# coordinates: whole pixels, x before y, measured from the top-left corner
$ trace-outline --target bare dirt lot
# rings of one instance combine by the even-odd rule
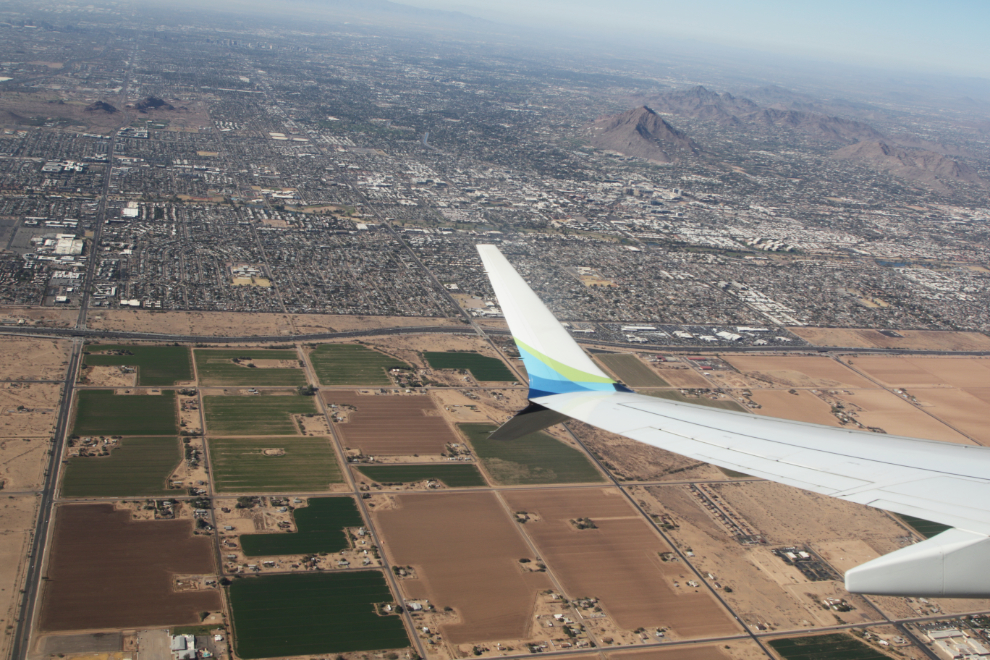
[[[968,332],[901,330],[897,332],[903,337],[890,337],[872,329],[821,328],[801,327],[793,327],[787,329],[815,346],[879,348],[897,348],[927,350],[971,351],[990,350],[990,338],[980,333]]]
[[[44,472],[47,462],[47,453],[51,445],[50,439],[34,438],[0,438],[0,483],[3,491],[17,491],[34,490],[40,488],[43,482]]]
[[[796,390],[792,393],[784,390],[758,390],[753,392],[750,399],[761,406],[756,412],[762,415],[798,421],[837,426],[839,425],[837,418],[832,414],[830,405],[807,390]]]
[[[490,493],[452,493],[440,494],[393,496],[397,506],[373,514],[386,540],[385,550],[394,565],[412,565],[418,578],[401,580],[400,586],[408,598],[426,598],[438,609],[448,606],[454,608],[461,621],[441,626],[446,638],[454,644],[523,638],[529,636],[537,594],[552,586],[545,574],[521,571],[518,559],[531,556],[531,551],[494,495]]]
[[[61,393],[61,385],[50,383],[0,383],[0,437],[48,437],[54,430]]]
[[[0,307],[0,320],[17,323],[23,320],[23,326],[29,326],[56,327],[65,328],[73,326],[76,322],[78,317],[78,311],[70,309],[60,309],[37,307]]]
[[[723,473],[713,466],[626,438],[573,420],[567,425],[585,445],[591,451],[601,460],[607,469],[620,481],[645,481],[703,479],[717,479],[725,477]]]
[[[447,444],[461,442],[441,415],[429,395],[362,395],[356,392],[326,390],[321,393],[326,403],[338,405],[337,414],[346,416],[347,422],[334,424],[346,449],[359,449],[366,456],[386,455],[395,456],[406,456],[418,454],[440,454],[444,452]]]
[[[974,444],[970,440],[893,393],[883,390],[858,390],[838,396],[849,410],[854,411],[855,418],[866,427],[880,428],[889,434],[967,444]]]
[[[609,660],[728,660],[731,656],[726,655],[719,647],[714,645],[683,648],[653,649],[618,653],[612,652],[605,654]]]
[[[732,355],[723,357],[724,360],[751,379],[757,382],[759,387],[774,388],[871,388],[876,386],[838,362],[825,357],[787,356],[754,356]]]
[[[982,358],[901,357],[855,357],[850,359],[852,365],[887,385],[898,388],[951,386],[963,388],[970,387],[986,387],[990,381],[990,359]]]
[[[319,334],[354,330],[398,327],[437,326],[463,326],[458,320],[427,317],[347,316],[333,315],[305,315],[217,312],[174,312],[134,310],[102,310],[89,316],[88,327],[95,329],[117,330],[137,332],[151,332],[197,336],[290,336],[300,334]]]
[[[990,427],[986,424],[990,416],[990,388],[944,389],[919,389],[911,389],[911,394],[921,402],[925,411],[950,424],[955,428],[984,445],[990,445]]]
[[[29,550],[30,534],[34,527],[38,503],[38,498],[33,496],[20,496],[16,497],[4,497],[0,504],[0,624],[5,628],[15,621],[21,598],[21,590],[25,576],[26,560]],[[9,657],[9,647],[12,640],[12,635],[4,635],[0,640],[0,656]]]
[[[615,488],[512,491],[503,494],[513,511],[537,512],[539,520],[526,523],[525,532],[533,540],[548,566],[571,597],[599,597],[602,607],[620,628],[631,630],[641,627],[669,627],[675,638],[685,638],[736,633],[739,629],[707,592],[689,587],[683,581],[694,576],[683,566],[662,562],[658,554],[671,550]],[[589,517],[597,526],[593,529],[579,529],[569,521]]]
[[[707,380],[695,371],[685,363],[664,363],[655,365],[657,369],[658,374],[673,387],[678,388],[706,388],[710,386]]]
[[[0,341],[0,373],[4,380],[63,380],[67,368],[70,344],[65,341],[4,336]]]
[[[209,537],[192,537],[192,520],[133,522],[129,512],[115,510],[111,504],[61,506],[57,511],[47,579],[43,593],[39,628],[47,631],[93,629],[114,629],[199,623],[200,613],[221,609],[220,593],[214,590],[174,593],[173,574],[214,574],[215,570]]]

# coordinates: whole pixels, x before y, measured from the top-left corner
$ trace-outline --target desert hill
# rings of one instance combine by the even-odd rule
[[[897,177],[913,181],[937,188],[944,188],[943,181],[955,181],[983,185],[987,184],[972,167],[935,152],[921,149],[908,149],[892,146],[881,140],[861,142],[841,148],[832,154],[834,159],[859,162],[877,170],[886,172]]]
[[[103,112],[110,114],[118,112],[118,109],[112,105],[103,101],[97,101],[85,107],[85,112]]]
[[[149,96],[135,104],[134,108],[140,112],[145,113],[149,110],[175,110],[174,106],[159,98],[151,96]]]
[[[652,98],[650,105],[660,112],[713,121],[724,125],[739,126],[747,124],[769,129],[786,129],[828,141],[849,143],[870,139],[882,139],[883,135],[864,122],[813,111],[788,107],[784,100],[789,97],[781,90],[770,88],[760,91],[761,98],[772,103],[768,106],[763,106],[747,98],[734,96],[728,92],[720,94],[701,86],[673,91]]]
[[[661,163],[677,162],[681,157],[701,152],[698,145],[683,133],[672,126],[649,107],[643,106],[618,115],[602,118],[595,122],[591,129],[591,144],[598,148]]]

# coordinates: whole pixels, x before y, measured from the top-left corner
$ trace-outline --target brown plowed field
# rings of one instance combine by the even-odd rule
[[[526,523],[525,531],[536,544],[543,558],[570,597],[597,597],[606,611],[620,628],[629,629],[669,626],[680,638],[739,633],[739,629],[708,593],[685,586],[685,581],[695,577],[680,563],[663,564],[657,554],[671,550],[616,489],[557,489],[503,492],[512,510],[539,513],[541,521]],[[598,529],[578,530],[568,521],[583,517],[592,518]],[[673,580],[677,580],[682,587],[673,588]]]
[[[401,396],[384,396],[362,395],[355,392],[323,391],[324,400],[329,404],[354,406],[357,410],[348,413],[348,422],[334,425],[340,434],[345,448],[360,449],[366,456],[387,455],[440,454],[444,452],[446,443],[462,443],[440,415],[431,397],[423,395]]]
[[[56,513],[56,521],[47,580],[44,585],[40,628],[45,631],[134,628],[199,623],[199,612],[220,610],[221,600],[219,591],[173,593],[172,574],[210,574],[215,570],[209,537],[194,537],[192,520],[133,522],[128,511],[117,511],[109,504],[61,506]]]
[[[969,439],[892,393],[885,390],[858,390],[849,395],[844,394],[838,397],[848,404],[852,404],[860,408],[856,413],[856,419],[865,426],[882,428],[888,434],[966,444],[973,444]]]
[[[750,398],[763,407],[755,411],[762,415],[804,422],[835,426],[839,425],[838,419],[831,413],[831,407],[826,403],[807,390],[797,390],[795,395],[785,390],[755,390]]]
[[[790,327],[790,331],[814,345],[823,346],[881,348],[896,348],[926,350],[977,351],[990,349],[990,338],[979,333],[971,332],[905,330],[897,331],[903,337],[889,337],[875,330],[863,329]]]
[[[697,647],[693,646],[686,648],[681,647],[665,649],[654,649],[620,653],[607,653],[608,660],[728,660],[728,656],[715,646],[703,646]]]
[[[838,362],[825,357],[787,356],[754,356],[732,355],[722,357],[736,369],[757,381],[761,387],[793,388],[798,387],[829,388],[875,388],[875,385]]]
[[[965,389],[912,389],[911,393],[928,406],[924,409],[984,445],[990,445],[990,427],[986,424],[990,416],[990,388],[967,388]]]
[[[492,493],[452,493],[448,494],[405,495],[396,497],[398,507],[373,514],[384,536],[386,552],[394,565],[413,565],[419,579],[399,581],[400,587],[410,598],[427,598],[438,610],[448,606],[455,609],[460,618],[460,623],[442,626],[446,640],[456,644],[524,638],[528,636],[538,592],[553,587],[545,574],[521,571],[519,558],[531,557],[532,553],[503,508]]]
[[[986,387],[990,382],[990,360],[978,358],[962,358],[858,357],[852,359],[853,365],[888,385],[894,387],[938,386],[973,387]]]

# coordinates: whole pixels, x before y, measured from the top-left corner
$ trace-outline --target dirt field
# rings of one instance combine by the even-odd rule
[[[757,382],[759,387],[776,388],[871,388],[875,385],[834,360],[824,357],[786,356],[758,356],[733,355],[722,358],[750,379]]]
[[[814,345],[819,346],[880,348],[897,348],[927,350],[971,351],[990,350],[990,337],[974,332],[955,332],[904,330],[898,331],[902,338],[889,337],[875,330],[869,329],[856,329],[792,327],[790,331]]]
[[[460,439],[447,424],[431,397],[426,395],[392,396],[361,395],[355,392],[337,391],[322,391],[322,395],[327,405],[335,404],[339,407],[336,413],[346,415],[347,422],[334,424],[346,449],[360,449],[363,454],[369,456],[381,455],[406,456],[417,454],[440,454],[446,451],[446,443],[461,443]]]
[[[606,657],[610,660],[726,660],[730,658],[717,646],[702,646],[697,647],[662,649],[654,649],[617,653],[607,653]]]
[[[35,526],[38,498],[31,496],[5,497],[0,504],[0,622],[5,628],[14,622],[20,603],[27,555],[29,551],[30,534]],[[0,656],[9,658],[10,644],[13,636],[5,635],[0,640]]]
[[[25,326],[35,326],[69,328],[76,323],[79,311],[70,309],[60,309],[36,307],[0,307],[0,320],[18,322],[23,320]]]
[[[673,387],[680,388],[706,388],[710,386],[707,380],[684,363],[664,363],[656,365],[660,377],[662,378]]]
[[[895,357],[855,357],[850,359],[852,365],[889,386],[901,388],[951,386],[964,388],[969,387],[986,387],[990,382],[990,359],[979,358]]]
[[[199,623],[199,612],[220,610],[220,594],[216,589],[175,593],[172,589],[173,574],[212,574],[216,572],[209,537],[192,537],[192,520],[133,522],[128,511],[114,511],[113,505],[63,505],[57,511],[48,575],[43,594],[39,628],[46,631],[160,626]]]
[[[833,426],[840,426],[837,419],[831,412],[831,406],[807,390],[796,390],[796,395],[784,390],[755,390],[750,398],[762,407],[754,411],[759,414],[774,417]]]
[[[102,310],[89,316],[87,326],[94,329],[119,330],[137,332],[153,332],[202,336],[258,336],[316,334],[354,330],[399,327],[464,325],[456,320],[427,317],[350,316],[330,315],[304,315],[216,312],[163,312],[136,310]]]
[[[621,481],[647,481],[701,479],[717,479],[724,478],[724,474],[715,467],[654,447],[574,421],[567,424],[575,434],[603,463],[614,476]]]
[[[681,565],[662,562],[658,554],[670,550],[616,489],[596,489],[511,491],[503,495],[514,511],[536,512],[541,520],[526,523],[525,533],[532,538],[546,563],[570,597],[599,597],[602,607],[620,628],[630,630],[642,627],[670,627],[675,638],[730,634],[740,630],[707,592],[689,587],[683,582],[694,577]],[[579,530],[568,521],[584,517],[591,518],[598,528]]]
[[[518,559],[531,556],[531,551],[519,535],[515,525],[491,492],[394,496],[398,507],[373,514],[385,538],[385,550],[394,565],[413,565],[418,579],[400,580],[400,587],[408,598],[426,598],[438,609],[448,606],[454,608],[461,621],[442,626],[445,638],[454,644],[523,638],[529,636],[537,593],[552,586],[545,574],[521,571]]]
[[[54,430],[61,393],[61,385],[46,383],[0,383],[0,438],[9,437],[49,437]]]
[[[64,378],[67,367],[70,344],[65,341],[4,336],[0,341],[0,372],[4,380],[60,380]]]
[[[863,426],[880,428],[889,434],[968,444],[975,443],[896,395],[884,390],[858,390],[849,394],[838,395],[847,407],[855,411],[855,417]]]
[[[39,489],[43,483],[44,473],[48,458],[47,452],[51,445],[50,439],[34,438],[0,438],[0,482],[4,491],[21,491]]]
[[[922,403],[925,411],[950,424],[955,428],[984,445],[990,445],[990,427],[986,424],[990,416],[990,388],[968,388],[964,390],[958,389],[912,389],[911,393]]]

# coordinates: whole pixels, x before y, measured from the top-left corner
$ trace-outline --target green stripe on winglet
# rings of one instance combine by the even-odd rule
[[[576,382],[615,383],[616,381],[605,376],[594,375],[580,370],[560,362],[534,349],[515,337],[513,338],[517,345],[538,359],[544,364],[571,381]]]

